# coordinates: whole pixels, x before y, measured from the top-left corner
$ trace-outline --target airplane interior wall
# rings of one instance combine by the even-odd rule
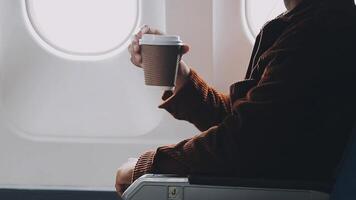
[[[49,189],[77,189],[114,190],[115,175],[117,168],[130,157],[136,157],[146,150],[168,143],[174,143],[200,132],[189,123],[176,120],[166,112],[157,108],[160,102],[162,91],[143,86],[143,72],[132,65],[126,48],[128,41],[112,55],[95,57],[71,56],[50,47],[36,32],[29,19],[25,0],[0,0],[0,184],[0,188]],[[140,0],[138,10],[140,18],[135,26],[135,31],[145,23],[171,34],[180,35],[185,43],[191,45],[191,50],[184,58],[187,64],[197,71],[209,84],[222,91],[228,92],[229,85],[244,76],[252,46],[242,16],[242,0],[152,0],[148,1]]]

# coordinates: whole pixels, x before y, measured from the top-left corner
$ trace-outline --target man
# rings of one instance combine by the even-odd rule
[[[129,163],[119,169],[116,182],[117,191],[121,194],[135,179],[146,173],[164,173],[184,175],[195,174],[214,176],[230,176],[248,178],[307,180],[332,182],[356,115],[356,63],[354,59],[356,44],[356,27],[355,8],[353,0],[284,0],[288,11],[265,25],[257,37],[245,80],[232,84],[229,96],[221,94],[210,87],[191,69],[181,61],[178,75],[177,86],[174,93],[165,92],[160,107],[171,113],[175,118],[192,122],[202,133],[174,145],[160,147],[156,150],[144,153],[137,162]],[[136,36],[129,48],[134,64],[141,67],[140,47],[137,40],[145,33],[162,34],[145,26]],[[188,52],[188,46],[184,46],[183,54]]]

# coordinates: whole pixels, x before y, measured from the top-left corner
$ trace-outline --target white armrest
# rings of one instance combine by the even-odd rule
[[[179,177],[163,175],[155,175],[149,174],[141,177],[137,180],[127,189],[123,195],[123,200],[328,200],[330,196],[326,193],[312,190],[294,189],[288,189],[270,188],[266,187],[262,188],[258,187],[220,186],[197,184],[190,184],[187,177]]]

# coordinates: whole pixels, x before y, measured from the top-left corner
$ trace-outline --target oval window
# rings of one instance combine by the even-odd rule
[[[138,0],[27,0],[27,11],[32,25],[39,36],[46,42],[58,50],[73,54],[101,54],[106,53],[118,48],[128,40],[138,22]]]
[[[281,0],[243,0],[244,4],[243,7],[245,16],[243,17],[245,18],[249,36],[254,39],[258,34],[265,23],[273,19],[279,15],[286,11],[286,9],[283,1]]]

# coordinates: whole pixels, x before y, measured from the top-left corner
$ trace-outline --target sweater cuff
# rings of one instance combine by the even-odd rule
[[[209,87],[201,77],[197,74],[192,68],[188,77],[185,83],[180,90],[174,93],[170,91],[164,92],[162,99],[164,102],[158,108],[164,109],[174,115],[175,114],[183,111],[184,110],[189,110],[193,107],[201,104],[205,99],[204,94],[206,94],[209,89]],[[186,103],[189,102],[189,104]]]
[[[139,158],[135,166],[132,178],[132,182],[133,182],[140,177],[145,174],[150,173],[152,172],[152,168],[153,162],[156,152],[157,151],[150,151],[146,152],[142,155]]]

